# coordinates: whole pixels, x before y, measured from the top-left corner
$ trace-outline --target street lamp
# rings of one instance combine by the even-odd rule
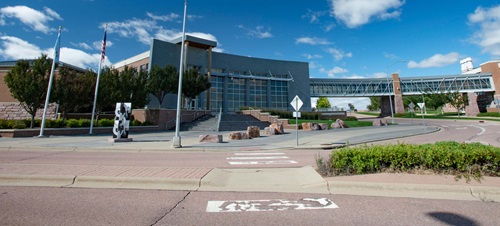
[[[387,81],[388,85],[389,99],[390,103],[391,119],[391,123],[394,124],[394,117],[392,101],[392,96],[390,90],[390,86],[391,88],[389,81],[389,74],[388,72],[390,67],[396,64],[396,63],[405,62],[407,61],[405,60],[399,60],[397,61],[396,61],[386,67]]]
[[[176,120],[176,124],[175,137],[174,135],[172,147],[177,148],[178,148],[182,147],[181,142],[181,138],[179,134],[180,129],[181,113],[181,109],[180,109],[182,98],[181,100],[182,94],[182,79],[184,67],[183,68],[184,64],[183,60],[184,56],[185,34],[186,15],[187,7],[187,0],[185,0],[184,7],[184,14],[183,23],[181,43],[181,53],[180,57],[179,76],[178,94],[177,99]]]

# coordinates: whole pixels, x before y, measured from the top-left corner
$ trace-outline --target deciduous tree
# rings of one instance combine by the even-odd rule
[[[33,128],[34,124],[34,119],[38,109],[43,108],[45,102],[47,91],[49,78],[52,65],[52,59],[50,59],[43,53],[42,56],[33,61],[32,65],[26,60],[21,60],[17,61],[15,66],[8,72],[5,78],[6,85],[8,86],[12,96],[18,100],[23,108],[31,115],[31,121],[30,128]]]

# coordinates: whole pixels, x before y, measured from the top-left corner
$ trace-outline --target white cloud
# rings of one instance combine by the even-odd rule
[[[440,54],[436,54],[430,57],[419,62],[411,61],[408,64],[408,68],[424,68],[441,67],[449,65],[458,62],[461,56],[457,53],[456,52],[452,52],[445,55]]]
[[[58,20],[63,20],[63,19],[58,13],[51,9],[47,7],[44,7],[45,12],[51,17]]]
[[[172,29],[166,29],[159,25],[157,21],[170,21],[175,18],[175,14],[164,15],[164,16],[159,15],[155,15],[151,13],[147,13],[147,16],[151,19],[138,19],[136,18],[127,20],[122,22],[118,21],[108,22],[107,25],[108,33],[115,33],[122,37],[129,38],[134,38],[138,41],[146,45],[150,44],[153,38],[159,39],[165,41],[170,41],[181,36],[182,32],[178,30]],[[217,41],[216,37],[210,34],[206,33],[196,32],[186,33],[197,37],[214,41]],[[104,23],[100,26],[104,28]]]
[[[16,37],[8,36],[1,36],[0,39],[2,42],[2,48],[0,49],[0,53],[4,58],[5,60],[16,59],[14,60],[23,59],[32,59],[40,56],[43,51],[37,46],[29,43],[23,40]]]
[[[98,66],[99,62],[101,58],[101,54],[99,53],[90,54],[80,50],[70,48],[62,47],[60,51],[60,61],[85,69],[87,68],[96,69]],[[106,57],[103,63],[104,66],[109,66],[112,64],[111,63],[107,57]],[[52,53],[53,49],[52,47],[48,52]]]
[[[70,42],[71,45],[81,48],[88,50],[92,50],[93,48],[91,46],[86,43],[80,42],[82,43],[76,43]]]
[[[400,7],[406,2],[403,0],[379,0],[375,1],[371,0],[330,0],[332,9],[330,14],[335,17],[339,21],[340,21],[350,28],[354,28],[369,23],[373,18],[377,18],[383,20],[393,18],[397,18],[401,15],[401,11]]]
[[[318,59],[323,58],[323,56],[318,54],[310,55],[312,54],[304,54],[305,57],[309,60],[314,59]]]
[[[326,73],[328,77],[332,78],[335,77],[336,74],[341,74],[346,73],[349,71],[346,69],[342,68],[335,66],[335,67],[329,70],[327,70],[324,68],[320,68],[320,73]]]
[[[49,8],[45,7],[45,13],[31,8],[26,6],[9,6],[0,8],[0,25],[7,25],[5,18],[15,18],[19,20],[24,24],[30,27],[35,31],[39,31],[46,34],[51,31],[55,31],[57,29],[48,27],[48,22],[55,19],[62,20],[59,14]]]
[[[387,77],[387,74],[384,72],[378,72],[374,73],[368,77],[383,78]]]
[[[130,19],[124,22],[107,22],[107,33],[116,33],[122,37],[134,37],[140,42],[147,45],[151,43],[152,38],[149,32],[151,32],[158,28],[156,22],[153,20]]]
[[[319,45],[328,45],[332,43],[328,41],[329,40],[323,38],[309,37],[299,37],[301,38],[296,38],[295,44],[302,44]]]
[[[328,13],[328,11],[313,11],[309,9],[308,8],[308,12],[304,15],[303,14],[302,18],[308,18],[310,23],[315,23],[319,22],[320,18]]]
[[[42,49],[35,45],[23,40],[16,37],[8,36],[1,36],[0,39],[2,48],[0,48],[0,53],[4,58],[6,60],[31,59],[34,59],[38,57],[43,53],[48,55],[49,57],[53,57],[54,48],[52,47],[46,49]],[[61,47],[60,52],[60,61],[76,66],[83,68],[97,68],[101,56],[99,52],[97,52],[94,54],[89,54],[81,50],[64,47]],[[103,65],[111,65],[110,60],[106,57]]]
[[[485,8],[479,7],[475,9],[474,13],[468,15],[469,23],[472,25],[477,25],[480,27],[478,31],[470,38],[471,42],[478,45],[482,48],[482,52],[488,53],[496,57],[500,57],[500,6],[495,6],[497,7]]]
[[[238,25],[238,28],[242,29],[246,31],[248,36],[254,37],[262,39],[265,38],[269,38],[273,37],[272,33],[270,33],[270,28],[265,29],[265,27],[263,26],[258,26],[254,29],[249,29],[242,25]]]
[[[152,19],[154,20],[167,21],[173,21],[181,16],[177,15],[179,14],[171,13],[167,15],[156,15],[152,13],[148,12],[145,14]]]
[[[351,52],[345,53],[341,50],[340,50],[333,48],[328,48],[326,51],[334,57],[334,59],[338,61],[339,60],[343,59],[345,57],[350,58],[352,57],[352,53]]]

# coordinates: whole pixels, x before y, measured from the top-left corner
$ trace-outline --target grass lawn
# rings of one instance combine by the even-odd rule
[[[348,125],[350,127],[360,127],[373,126],[373,123],[370,121],[344,121],[344,123]],[[329,128],[331,128],[331,124],[335,122],[334,120],[305,120],[299,119],[298,121],[299,125],[306,122],[315,122],[319,124],[324,123],[328,124],[329,126]],[[289,124],[295,124],[295,119],[289,119]]]

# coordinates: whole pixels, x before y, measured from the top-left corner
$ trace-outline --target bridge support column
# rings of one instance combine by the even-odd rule
[[[391,116],[391,111],[389,97],[387,96],[384,96],[380,97],[380,109],[381,111],[380,116],[384,117]]]
[[[468,116],[475,116],[480,113],[479,108],[477,101],[478,96],[473,92],[469,92],[467,93],[468,101],[468,106],[465,107],[465,114]]]
[[[404,105],[402,95],[400,94],[396,94],[394,97],[394,101],[395,109],[394,107],[395,113],[405,113]]]
[[[393,73],[392,75],[394,91],[394,97],[393,101],[394,105],[394,109],[395,113],[405,113],[404,105],[402,97],[401,84],[400,80],[399,75],[398,73]]]

